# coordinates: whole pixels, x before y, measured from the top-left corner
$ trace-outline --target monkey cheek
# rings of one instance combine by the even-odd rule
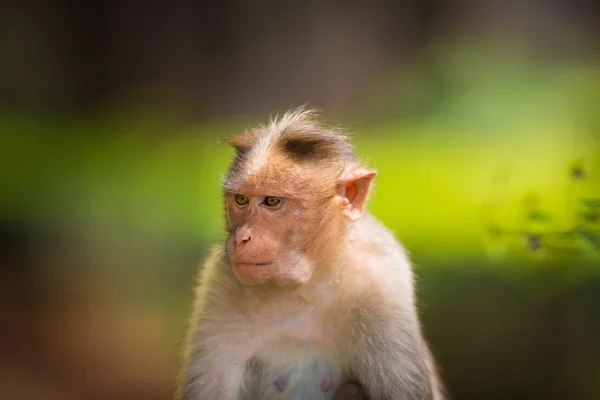
[[[286,288],[298,288],[309,282],[312,277],[314,269],[314,265],[306,255],[299,251],[297,250],[291,252],[290,256],[286,257],[285,261],[280,262],[274,272],[274,278],[278,284]]]
[[[232,259],[235,254],[235,247],[233,243],[233,237],[231,236],[229,236],[226,241],[225,246],[226,251],[230,261],[232,261]]]

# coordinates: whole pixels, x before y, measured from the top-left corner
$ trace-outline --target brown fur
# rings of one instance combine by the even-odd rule
[[[432,356],[422,336],[415,305],[411,267],[404,250],[391,233],[364,209],[370,183],[376,173],[364,169],[355,158],[347,137],[340,132],[317,122],[312,111],[301,109],[286,113],[281,119],[248,131],[228,142],[238,150],[224,184],[228,239],[223,245],[214,247],[202,270],[189,334],[185,368],[178,398],[184,400],[232,400],[240,398],[284,399],[290,390],[303,390],[307,398],[332,398],[309,379],[328,376],[339,386],[335,399],[343,398],[344,392],[356,399],[443,399]],[[268,382],[279,371],[289,371],[290,387],[277,391]],[[277,207],[267,207],[263,201],[268,195],[283,199]],[[247,195],[248,204],[240,205],[235,202],[235,194]]]

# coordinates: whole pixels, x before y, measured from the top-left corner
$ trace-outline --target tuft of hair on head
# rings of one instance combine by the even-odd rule
[[[243,155],[253,148],[259,141],[259,139],[264,138],[270,150],[279,152],[297,162],[305,162],[328,161],[349,164],[355,161],[354,152],[347,133],[342,129],[327,125],[318,118],[320,115],[317,109],[310,109],[302,106],[286,112],[282,117],[272,117],[267,125],[260,125],[247,131],[224,142],[235,148],[239,156]]]

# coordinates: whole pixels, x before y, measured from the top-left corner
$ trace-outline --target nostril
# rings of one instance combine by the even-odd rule
[[[238,246],[250,241],[251,237],[249,232],[246,230],[242,230],[244,231],[238,231],[236,234],[236,242]]]

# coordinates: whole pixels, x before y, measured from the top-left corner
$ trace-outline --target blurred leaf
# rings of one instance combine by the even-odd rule
[[[578,228],[578,232],[581,238],[585,240],[585,244],[586,243],[596,249],[600,249],[600,236],[596,233],[583,228]]]
[[[525,242],[525,244],[524,242],[526,248],[532,251],[537,251],[543,248],[543,243],[541,235],[531,233],[527,233],[524,238]]]
[[[570,168],[570,177],[573,179],[581,179],[585,178],[586,172],[585,172],[583,160],[579,159],[572,162]]]
[[[579,213],[580,218],[584,220],[585,222],[590,223],[594,223],[600,220],[600,199],[594,198],[582,199],[582,208]]]
[[[499,226],[496,224],[491,224],[486,229],[488,237],[492,239],[498,239],[502,237],[503,235],[503,229]]]
[[[535,221],[547,221],[552,219],[551,215],[542,211],[539,210],[535,210],[529,213],[529,219]]]
[[[590,198],[588,199],[583,199],[583,203],[588,207],[593,208],[600,208],[600,198]]]
[[[587,222],[592,223],[598,221],[600,218],[600,213],[594,210],[586,210],[581,213],[582,218]]]
[[[533,191],[531,191],[524,196],[523,201],[523,205],[526,209],[530,210],[534,209],[538,207],[540,201],[540,197],[538,193]]]

